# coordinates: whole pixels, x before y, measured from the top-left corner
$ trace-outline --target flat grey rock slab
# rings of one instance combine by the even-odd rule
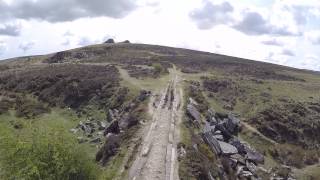
[[[238,152],[237,148],[236,147],[232,145],[222,141],[218,141],[219,144],[221,148],[222,154],[237,154]]]

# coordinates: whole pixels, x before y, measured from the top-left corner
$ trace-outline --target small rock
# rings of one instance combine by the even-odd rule
[[[178,159],[179,159],[183,158],[186,154],[186,149],[185,151],[184,147],[181,146],[178,150]]]
[[[82,137],[77,137],[78,143],[80,143],[80,144],[88,141],[88,140]]]
[[[98,137],[93,139],[89,142],[92,143],[100,143],[101,142],[101,138]]]
[[[138,97],[138,100],[141,101],[143,101],[151,95],[151,92],[150,91],[142,90],[141,89],[140,94]]]
[[[246,146],[245,145],[246,156],[245,156],[247,160],[251,161],[257,164],[263,164],[264,162],[264,156],[258,152]]]
[[[78,132],[78,129],[73,128],[69,130],[70,132],[75,134],[76,133]]]
[[[109,133],[106,138],[106,141],[102,148],[100,149],[96,155],[96,160],[97,162],[101,162],[102,165],[105,165],[111,156],[115,155],[117,152],[120,146],[120,137],[121,136],[110,133]]]
[[[232,145],[222,141],[218,141],[219,144],[221,148],[222,154],[226,154],[224,155],[231,154],[236,154],[238,153],[237,148]]]
[[[251,172],[254,174],[256,173],[257,169],[256,165],[251,162],[248,162],[247,160],[246,165],[246,166],[249,170]]]
[[[209,110],[208,108],[208,114],[209,118],[215,117],[216,113],[214,109],[210,108]]]
[[[224,139],[226,139],[228,141],[232,136],[232,134],[226,129],[225,124],[223,121],[222,123],[220,123],[216,125],[216,129],[221,131],[222,136],[223,134]]]
[[[211,126],[207,121],[206,124],[205,124],[203,132],[205,133],[208,132],[214,132],[215,126]]]
[[[198,106],[198,104],[193,98],[189,97],[189,104],[196,106]]]
[[[254,174],[249,171],[242,171],[242,174],[241,172],[240,177],[249,177],[254,176],[252,175]]]
[[[232,159],[236,160],[238,164],[239,163],[243,165],[246,165],[245,158],[239,154],[233,154],[229,157]]]
[[[225,123],[225,127],[229,130],[229,132],[236,135],[238,133],[238,129],[240,124],[240,120],[232,115],[228,115],[228,118]]]
[[[231,144],[236,147],[239,153],[243,155],[246,154],[246,148],[244,144],[240,142],[237,138],[233,138],[230,142],[230,144]]]
[[[200,122],[201,120],[201,115],[200,113],[194,105],[190,104],[188,104],[187,107],[187,114],[195,121],[196,121]]]
[[[212,136],[218,140],[223,141],[224,140],[222,135],[214,135]]]
[[[203,133],[202,136],[203,140],[208,144],[212,152],[216,153],[217,154],[221,154],[222,151],[218,140],[217,140],[213,137],[211,132],[205,132],[207,133]]]
[[[120,132],[120,130],[119,125],[117,120],[115,121],[114,121],[105,129],[104,134],[105,135],[109,134],[107,133],[119,134]]]
[[[219,130],[216,131],[212,134],[217,135],[221,135],[223,133]]]

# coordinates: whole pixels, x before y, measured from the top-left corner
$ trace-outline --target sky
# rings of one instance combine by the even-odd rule
[[[320,0],[89,0],[0,0],[0,59],[4,59],[21,56],[45,54],[103,42],[109,38],[113,38],[117,42],[128,40],[134,43],[154,44],[192,49],[274,63],[293,67],[320,71]]]

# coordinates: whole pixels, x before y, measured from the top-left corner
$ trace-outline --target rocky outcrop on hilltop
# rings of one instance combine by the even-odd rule
[[[111,38],[109,39],[103,43],[107,44],[110,44],[115,43],[114,39]]]

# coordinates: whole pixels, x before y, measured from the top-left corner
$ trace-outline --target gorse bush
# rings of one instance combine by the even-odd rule
[[[15,179],[34,180],[86,180],[97,179],[97,174],[98,168],[88,156],[79,146],[72,137],[62,130],[40,130],[32,129],[33,133],[28,137],[17,137],[9,133],[1,133],[0,150],[0,179],[17,180]]]

